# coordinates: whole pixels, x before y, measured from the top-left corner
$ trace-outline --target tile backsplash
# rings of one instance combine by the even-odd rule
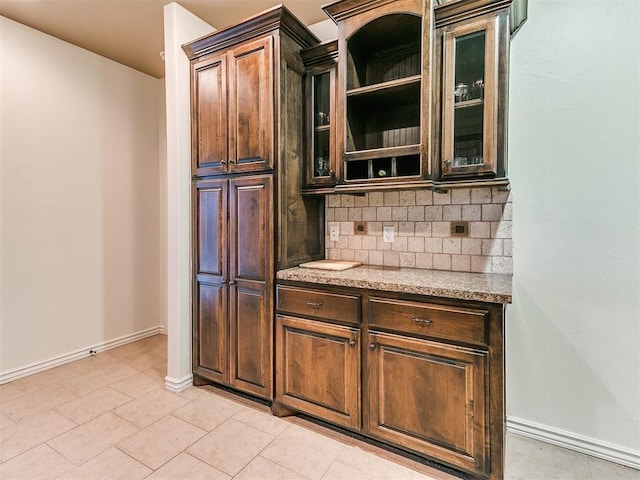
[[[457,271],[512,274],[512,205],[510,192],[493,187],[451,189],[444,193],[422,190],[375,192],[359,195],[336,194],[327,196],[326,207],[326,258],[333,259],[360,261],[366,264],[400,267],[410,267]],[[468,221],[469,228],[468,237],[461,238],[450,236],[452,221]],[[394,226],[394,239],[392,243],[383,242],[383,226]],[[354,231],[354,222],[366,222],[367,233],[356,235]],[[339,226],[339,241],[330,241],[329,232],[331,226]]]

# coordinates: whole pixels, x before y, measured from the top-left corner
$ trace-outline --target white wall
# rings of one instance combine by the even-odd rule
[[[159,326],[159,309],[158,126],[158,80],[14,22],[0,16],[0,153],[0,373],[16,370]]]
[[[507,413],[512,427],[550,441],[585,450],[640,468],[640,74],[640,1],[571,1],[529,0],[529,19],[511,43],[509,158],[513,194],[514,286],[513,304],[507,311]]]
[[[213,28],[173,1],[164,7],[166,98],[166,142],[167,146],[166,165],[166,262],[167,266],[166,301],[166,322],[168,329],[168,363],[165,384],[167,389],[178,391],[188,387],[192,383],[191,350],[191,288],[190,219],[191,165],[190,112],[190,65],[181,45],[215,30]]]

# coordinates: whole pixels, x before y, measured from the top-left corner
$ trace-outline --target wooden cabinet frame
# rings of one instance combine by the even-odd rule
[[[193,346],[193,368],[196,375],[265,398],[272,398],[272,354],[273,320],[272,279],[274,242],[273,227],[273,180],[271,175],[262,175],[199,181],[195,187],[194,216],[196,220],[194,242],[196,263],[195,292],[193,318],[194,341]]]
[[[424,456],[465,472],[473,479],[502,480],[504,475],[504,305],[328,286],[301,282],[279,281],[276,288],[287,292],[277,304],[276,347],[276,395],[272,409],[277,416],[302,412],[418,455]],[[353,413],[345,407],[348,387],[333,384],[333,402],[325,399],[329,392],[318,388],[312,376],[307,377],[305,364],[314,361],[308,372],[331,372],[333,376],[361,365],[361,378],[351,388],[352,395],[358,391],[360,410]],[[351,299],[361,298],[361,323],[335,323],[339,311],[352,312]],[[323,303],[331,298],[336,302],[323,318],[318,318],[314,308],[304,304],[306,298],[310,304]],[[312,353],[332,341],[334,356],[329,360]],[[354,359],[347,343],[348,339],[358,341],[360,360]],[[291,387],[292,374],[298,376],[296,388]],[[286,341],[293,335],[305,341]],[[456,335],[457,324],[461,324],[461,335]]]
[[[441,32],[442,62],[441,112],[442,124],[440,167],[440,175],[442,179],[497,177],[504,176],[506,147],[502,144],[505,137],[501,130],[506,128],[505,99],[500,97],[505,94],[504,63],[499,59],[508,43],[506,32],[506,15],[490,15],[479,19],[473,19],[463,23],[450,25],[442,28]],[[456,108],[454,103],[455,53],[457,39],[478,32],[485,32],[484,71],[483,121],[482,141],[483,145],[483,163],[478,165],[454,166],[454,120]]]
[[[303,108],[304,67],[300,51],[319,43],[318,39],[283,6],[277,6],[237,24],[197,39],[182,47],[191,62],[192,154],[193,196],[192,208],[193,274],[192,304],[194,384],[219,383],[266,400],[273,399],[273,342],[275,270],[324,257],[324,198],[302,196]]]

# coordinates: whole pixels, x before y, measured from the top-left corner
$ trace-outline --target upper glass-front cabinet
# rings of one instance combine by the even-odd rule
[[[302,52],[303,59],[307,68],[306,86],[307,96],[306,116],[307,132],[307,156],[305,180],[307,187],[330,186],[335,185],[336,181],[335,122],[335,90],[337,42],[333,41],[312,47]]]
[[[499,72],[498,49],[499,44],[500,16],[493,16],[488,18],[469,22],[444,29],[442,35],[443,56],[442,75],[442,114],[441,179],[496,177],[504,176],[504,134],[499,131],[504,127],[503,106],[498,92]]]
[[[312,75],[311,80],[313,87],[313,135],[314,139],[313,152],[313,167],[312,178],[323,178],[331,176],[330,160],[331,156],[331,135],[330,137],[332,116],[331,113],[332,107],[330,99],[331,86],[333,78],[332,71],[328,71]]]

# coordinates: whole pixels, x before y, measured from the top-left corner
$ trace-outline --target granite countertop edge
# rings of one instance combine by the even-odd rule
[[[474,273],[395,267],[382,267],[365,265],[341,271],[332,271],[295,267],[278,271],[275,277],[279,280],[297,281],[323,285],[328,285],[422,295],[504,304],[510,304],[512,300],[512,276],[504,274]]]

